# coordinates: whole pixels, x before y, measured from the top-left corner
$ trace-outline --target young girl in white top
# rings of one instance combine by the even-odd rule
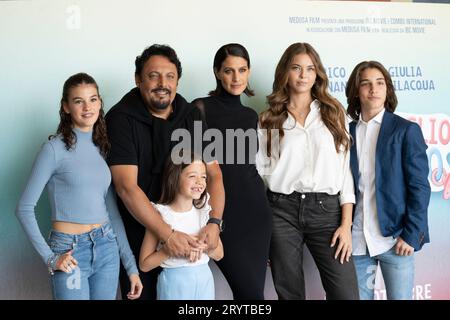
[[[257,167],[268,188],[268,198],[273,211],[273,230],[271,242],[270,257],[275,287],[280,299],[305,299],[305,288],[303,270],[303,245],[306,244],[318,267],[327,299],[358,299],[358,293],[355,270],[351,256],[352,248],[351,239],[352,208],[355,201],[353,182],[349,164],[350,137],[348,133],[345,112],[341,104],[328,93],[328,79],[319,56],[312,46],[307,43],[295,43],[286,49],[277,66],[273,86],[273,92],[268,97],[269,108],[260,115],[260,147],[257,159]]]
[[[204,251],[207,247],[206,243],[197,249],[193,249],[186,258],[170,257],[167,252],[163,243],[159,243],[157,237],[147,228],[140,253],[139,266],[142,271],[147,272],[159,266],[163,269],[158,278],[157,287],[157,300],[211,300],[215,299],[214,279],[208,264],[210,257],[217,261],[223,257],[223,247],[220,239],[217,248],[209,252]],[[162,195],[158,204],[154,204],[165,222],[171,225],[172,229],[197,236],[202,227],[207,224],[211,208],[208,202],[208,196],[206,192],[206,164],[196,156],[191,155],[189,161],[176,165],[169,157],[163,177]],[[170,241],[170,236],[166,242]]]

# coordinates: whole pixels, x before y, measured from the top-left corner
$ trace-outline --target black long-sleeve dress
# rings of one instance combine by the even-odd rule
[[[218,129],[223,135],[223,160],[218,152],[215,158],[219,161],[222,172],[225,191],[225,206],[223,218],[225,225],[224,231],[221,235],[224,247],[224,258],[217,263],[229,284],[235,300],[264,299],[264,288],[272,225],[272,214],[266,197],[264,184],[257,171],[254,161],[256,152],[257,140],[256,131],[258,119],[257,113],[252,109],[241,105],[240,96],[231,95],[225,91],[217,96],[198,99],[193,102],[204,113],[208,129]],[[232,138],[227,138],[226,129],[252,129],[254,139],[245,139],[245,158],[235,142],[234,147],[233,163],[229,164],[230,150],[226,148],[231,146]],[[239,158],[244,158],[243,164],[238,163]]]

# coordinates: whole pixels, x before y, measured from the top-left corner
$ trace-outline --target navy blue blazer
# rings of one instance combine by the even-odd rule
[[[375,175],[376,200],[378,217],[381,233],[385,237],[390,236],[395,237],[399,236],[417,251],[421,249],[424,244],[429,242],[428,219],[427,212],[430,198],[431,190],[428,180],[429,167],[426,152],[427,148],[420,127],[416,124],[390,112],[386,111],[383,117],[376,148]],[[350,124],[350,133],[353,139],[350,163],[355,186],[356,201],[358,201],[359,195],[358,185],[359,173],[356,138],[356,120]]]

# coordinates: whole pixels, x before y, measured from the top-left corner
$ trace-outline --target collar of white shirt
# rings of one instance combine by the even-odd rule
[[[383,108],[377,115],[367,122],[365,122],[362,118],[362,114],[360,114],[359,119],[359,123],[366,125],[371,122],[376,122],[381,125],[383,117],[385,112],[385,108]]]
[[[320,109],[320,104],[319,100],[316,99],[311,102],[310,107],[310,113],[308,114],[307,119],[305,122],[305,127],[307,127],[307,124],[310,123],[309,119],[315,115]],[[296,126],[296,121],[295,119],[289,111],[288,113],[288,117],[283,124],[283,129],[291,129]]]

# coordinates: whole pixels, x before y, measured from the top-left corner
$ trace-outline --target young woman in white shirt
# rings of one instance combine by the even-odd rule
[[[353,205],[355,201],[353,182],[349,164],[349,150],[351,143],[348,131],[345,112],[341,104],[328,93],[328,78],[319,56],[309,43],[294,43],[286,49],[277,66],[272,92],[268,97],[268,109],[260,115],[260,148],[257,158],[257,167],[268,188],[268,199],[273,211],[273,232],[271,241],[270,258],[275,287],[280,299],[305,299],[305,289],[303,269],[303,248],[305,243],[318,267],[327,299],[359,299],[354,263],[351,259],[352,245],[351,229]]]

